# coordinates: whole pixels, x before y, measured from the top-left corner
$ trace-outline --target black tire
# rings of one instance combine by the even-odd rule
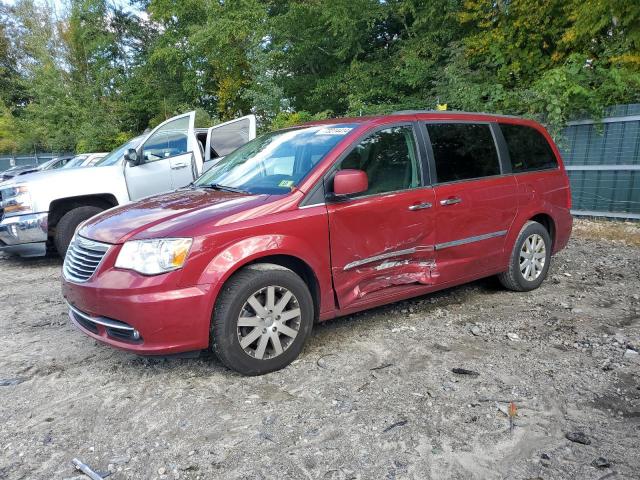
[[[65,258],[67,250],[77,227],[79,224],[105,210],[95,206],[81,206],[83,207],[78,207],[66,213],[59,221],[56,227],[54,238],[54,244],[59,255],[63,258]]]
[[[312,329],[314,316],[314,305],[309,289],[303,280],[291,270],[278,265],[264,263],[247,266],[232,276],[224,285],[215,306],[211,326],[211,348],[224,365],[233,370],[247,376],[260,375],[279,370],[288,365],[298,357]],[[300,312],[297,337],[293,338],[283,352],[271,358],[259,359],[246,352],[240,343],[238,320],[247,300],[256,293],[271,286],[275,286],[289,290],[293,295]],[[268,345],[273,351],[274,345],[270,340]],[[259,343],[260,337],[255,342]]]
[[[528,221],[521,230],[515,242],[510,258],[508,270],[498,275],[498,279],[503,286],[510,290],[523,292],[533,290],[539,287],[546,277],[549,269],[550,263],[552,243],[549,233],[544,226],[537,222],[532,221]],[[520,253],[526,240],[533,234],[539,235],[543,239],[545,248],[545,262],[541,272],[537,278],[530,280],[526,279],[520,268]]]

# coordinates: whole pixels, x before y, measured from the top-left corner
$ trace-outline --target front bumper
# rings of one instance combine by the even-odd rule
[[[23,257],[45,256],[46,252],[46,244],[48,233],[48,212],[43,213],[31,214],[7,217],[0,221],[0,251],[17,254]]]
[[[120,349],[143,355],[166,355],[205,349],[209,347],[209,330],[211,318],[211,285],[179,287],[177,281],[180,271],[152,277],[146,277],[133,272],[108,267],[115,259],[117,252],[111,249],[95,277],[85,283],[76,283],[63,278],[62,292],[70,306],[69,316],[72,322],[85,334],[101,342]]]

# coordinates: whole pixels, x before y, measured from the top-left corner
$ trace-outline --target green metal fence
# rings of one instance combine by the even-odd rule
[[[590,120],[585,120],[570,122],[564,131],[560,144],[565,165],[571,182],[573,201],[573,215],[579,215],[629,219],[640,219],[640,103],[611,107],[600,125]]]

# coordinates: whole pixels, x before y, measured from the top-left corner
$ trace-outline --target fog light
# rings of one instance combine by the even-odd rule
[[[140,333],[136,330],[134,330],[132,334],[134,340],[139,340],[140,338]]]
[[[18,236],[18,227],[16,224],[12,224],[9,228],[9,233],[15,238],[19,237]]]

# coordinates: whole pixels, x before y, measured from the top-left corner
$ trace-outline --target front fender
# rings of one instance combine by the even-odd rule
[[[50,210],[50,204],[58,200],[73,197],[91,196],[101,194],[113,195],[119,204],[127,203],[129,200],[124,177],[118,166],[109,166],[105,167],[93,167],[64,170],[64,169],[42,172],[37,172],[23,176],[20,182],[28,185],[34,209],[34,212],[45,212]]]
[[[244,266],[260,259],[276,255],[290,257],[303,262],[314,272],[319,288],[319,297],[320,313],[334,310],[333,297],[328,292],[332,292],[328,238],[319,245],[318,238],[314,238],[314,244],[300,237],[275,234],[265,234],[245,238],[227,246],[221,250],[208,262],[195,281],[197,285],[210,285],[212,294],[211,303],[212,310],[218,295],[224,284],[232,275]]]
[[[247,238],[227,247],[216,255],[209,263],[199,278],[198,284],[210,284],[216,286],[221,286],[234,273],[243,266],[265,257],[279,255],[293,257],[307,264],[314,272],[319,282],[321,276],[320,272],[324,271],[328,274],[330,270],[328,263],[324,263],[324,259],[317,256],[317,248],[300,238],[294,238],[282,235],[273,234]]]

